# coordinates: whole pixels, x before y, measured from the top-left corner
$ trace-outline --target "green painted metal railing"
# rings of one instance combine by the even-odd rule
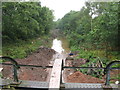
[[[15,82],[19,82],[17,74],[17,69],[21,68],[20,67],[17,62],[13,59],[9,57],[0,57],[0,59],[3,59],[11,62],[13,66],[13,73],[14,71],[13,75],[14,79]]]
[[[62,64],[62,70],[65,68],[72,68],[76,69],[74,68],[87,69],[104,69],[104,70],[106,73],[106,81],[105,85],[110,85],[110,81],[109,83],[110,79],[110,70],[113,69],[120,69],[120,67],[113,67],[115,68],[111,67],[116,64],[120,64],[120,61],[113,61],[109,63],[105,68],[103,67],[74,67],[64,66],[63,61]],[[27,65],[19,64],[13,59],[9,57],[0,57],[0,59],[3,59],[11,62],[13,64],[4,63],[0,63],[0,64],[5,65],[13,65],[14,70],[12,71],[14,71],[13,74],[14,72],[13,78],[14,76],[14,81],[17,82],[19,82],[17,74],[17,70],[21,67],[37,67],[45,69],[46,68],[51,68],[54,66],[43,66],[31,65]]]
[[[54,66],[43,66],[31,65],[27,65],[19,64],[13,59],[9,57],[3,56],[5,57],[0,57],[0,59],[2,59],[6,61],[9,61],[13,64],[4,63],[0,63],[0,64],[5,65],[12,65],[13,67],[13,77],[15,82],[19,82],[17,74],[17,70],[21,67],[36,67],[45,68],[43,69],[48,68],[52,68]]]

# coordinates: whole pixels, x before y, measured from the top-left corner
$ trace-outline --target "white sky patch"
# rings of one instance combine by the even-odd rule
[[[41,1],[41,5],[44,6],[48,7],[52,10],[54,11],[55,20],[59,19],[60,18],[61,19],[64,15],[72,10],[79,11],[81,11],[79,10],[83,7],[86,0],[39,0]]]

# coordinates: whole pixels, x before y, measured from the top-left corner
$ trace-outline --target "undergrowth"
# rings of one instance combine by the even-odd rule
[[[85,64],[81,65],[81,67],[97,67],[97,63],[100,61],[101,63],[102,61],[102,67],[106,67],[106,65],[107,65],[112,61],[116,60],[120,60],[120,56],[118,51],[113,51],[115,52],[110,51],[112,52],[107,52],[104,50],[98,50],[100,49],[96,50],[95,49],[93,50],[89,50],[81,48],[82,47],[79,48],[75,46],[72,46],[71,49],[71,51],[79,51],[78,56],[74,58],[77,59],[78,59],[82,58],[90,61]],[[102,78],[102,76],[104,72],[104,70],[98,69],[93,69],[91,73],[87,72],[90,70],[86,69],[78,69],[76,70],[80,71],[85,74],[89,74],[90,75],[98,78]],[[120,67],[120,63],[119,65],[117,64],[112,67]],[[94,66],[95,64],[96,66]]]
[[[43,36],[45,37],[36,38],[38,39],[33,39],[26,41],[20,41],[16,43],[7,44],[3,44],[2,49],[2,56],[7,56],[17,59],[15,58],[20,58],[18,59],[23,58],[24,58],[28,55],[35,51],[36,50],[41,46],[49,47],[52,45],[50,44],[52,40],[50,40],[52,39],[48,37],[50,36]]]

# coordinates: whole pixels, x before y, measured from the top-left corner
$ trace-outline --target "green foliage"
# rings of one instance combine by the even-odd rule
[[[116,75],[118,76],[112,77],[110,78],[112,79],[118,79],[119,82],[120,78],[120,74]]]
[[[120,66],[120,64],[116,64],[111,67],[115,68],[113,67],[119,68]]]
[[[120,10],[119,9],[119,2],[86,2],[84,7],[79,11],[71,11],[64,16],[61,20],[57,21],[57,28],[61,29],[61,31],[68,39],[70,43],[70,47],[72,51],[80,51],[79,55],[75,58],[79,59],[81,58],[89,60],[90,62],[83,65],[82,66],[86,67],[99,63],[98,61],[102,62],[102,66],[105,67],[106,67],[107,64],[113,60],[120,60],[120,56],[119,51],[120,50],[119,37],[118,32],[119,34],[119,29],[118,27],[120,18],[119,17]],[[101,78],[103,71],[101,70],[91,70],[93,71],[90,75]],[[79,70],[86,74],[87,74],[88,70],[86,69],[81,69]]]
[[[85,59],[90,61],[80,66],[83,67],[98,67],[99,65],[103,67],[105,67],[113,60],[120,60],[119,55],[120,57],[119,52],[115,51],[113,52],[109,52],[109,56],[108,54],[109,60],[106,56],[105,58],[106,54],[106,51],[102,50],[88,50],[84,48],[81,47],[81,48],[73,46],[71,48],[72,51],[79,51],[78,56],[74,58],[77,59],[81,59],[79,58]],[[85,74],[91,75],[98,78],[102,78],[102,76],[104,72],[104,70],[96,69],[92,69],[94,70],[90,69],[91,71],[91,73],[87,73],[89,72],[89,69],[78,69],[76,70],[80,71]],[[112,67],[120,67],[120,64],[117,64]],[[95,66],[96,65],[98,66]]]
[[[2,5],[2,15],[3,13],[2,22],[2,30],[3,36],[2,34],[3,44],[7,43],[16,42],[20,40],[25,40],[23,41],[37,37],[42,36],[45,34],[49,34],[49,31],[52,27],[53,19],[54,18],[51,10],[48,9],[50,8],[45,7],[41,7],[40,2],[3,2]]]
[[[104,55],[107,59],[113,59],[118,60],[120,59],[119,57],[120,55],[115,55],[114,52],[119,52],[120,49],[119,44],[118,26],[119,22],[119,12],[120,10],[118,10],[119,6],[119,2],[94,2],[92,3],[86,2],[86,5],[79,11],[71,11],[64,16],[61,20],[57,21],[57,28],[61,29],[61,30],[67,37],[70,43],[70,47],[76,47],[84,49],[89,51],[94,50],[92,51],[100,50],[105,52]],[[97,17],[92,17],[95,16]]]
[[[50,45],[45,43],[51,42],[49,40],[49,32],[51,28],[52,30],[53,22],[53,15],[52,10],[46,7],[42,7],[40,3],[41,2],[3,2],[2,5],[2,50],[0,53],[3,56],[9,56],[13,58],[23,58],[30,54],[34,51],[40,46],[45,44],[46,45],[44,46]],[[35,39],[38,38],[39,38],[40,36],[40,39]]]
[[[118,15],[119,11],[118,9],[118,5],[120,5],[116,2],[105,2],[97,3],[99,2],[94,3],[90,3],[86,2],[86,6],[81,9],[81,10],[77,12],[73,11],[71,11],[64,16],[61,20],[59,20],[58,28],[59,28],[66,34],[69,39],[71,44],[69,45],[74,46],[72,45],[81,46],[86,46],[85,48],[91,49],[95,48],[100,49],[113,50],[117,50],[119,49],[118,40],[119,40],[118,33],[118,20],[119,22]],[[96,17],[92,17],[95,15],[96,15]],[[91,46],[88,46],[89,45]]]
[[[47,38],[50,36],[43,36],[45,37],[41,37],[37,39],[31,39],[27,41],[19,41],[19,43],[15,43],[11,44],[7,45],[9,44],[4,45],[2,49],[3,53],[2,51],[2,56],[9,56],[16,59],[17,58],[24,58],[30,54],[35,51],[41,46],[51,47],[50,46],[50,42],[51,44],[52,39],[48,38],[50,39]]]

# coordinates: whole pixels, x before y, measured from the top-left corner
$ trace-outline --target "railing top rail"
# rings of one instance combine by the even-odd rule
[[[13,64],[5,63],[0,63],[0,64],[7,65],[14,65],[18,68],[23,67],[35,67],[48,68],[52,68],[54,66],[46,66],[32,65],[20,64],[16,63],[18,62],[13,59],[9,57],[3,56],[5,57],[0,57],[0,59],[4,59],[8,61],[11,61],[12,63]],[[112,69],[120,69],[120,67],[112,67],[114,68],[111,67],[112,65],[120,63],[120,60],[116,61],[113,61],[109,63],[106,67],[77,67],[63,66],[62,64],[62,68],[75,68],[88,69],[109,69],[107,68]],[[110,67],[112,68],[109,68]]]
[[[20,68],[18,64],[13,58],[5,56],[1,56],[3,57],[0,57],[0,59],[4,59],[4,60],[9,61],[13,64],[11,65],[14,65],[17,69]]]
[[[120,69],[120,67],[111,67],[116,64],[120,64],[120,60],[116,60],[118,61],[113,61],[109,63],[106,67],[74,67],[64,66],[63,62],[61,62],[62,64],[61,63],[62,67],[61,65],[63,71],[64,68],[75,68],[88,69],[104,69],[106,73],[106,85],[109,85],[110,77],[110,70],[113,69]],[[13,65],[14,69],[14,81],[18,82],[17,72],[17,68],[18,69],[21,67],[34,67],[47,68],[53,68],[53,66],[45,66],[31,65],[27,65],[19,64],[13,59],[9,57],[3,56],[5,57],[0,57],[0,59],[4,59],[11,62],[13,64],[5,63],[0,63],[0,64],[7,65]],[[63,61],[63,60],[62,59],[62,61]]]

